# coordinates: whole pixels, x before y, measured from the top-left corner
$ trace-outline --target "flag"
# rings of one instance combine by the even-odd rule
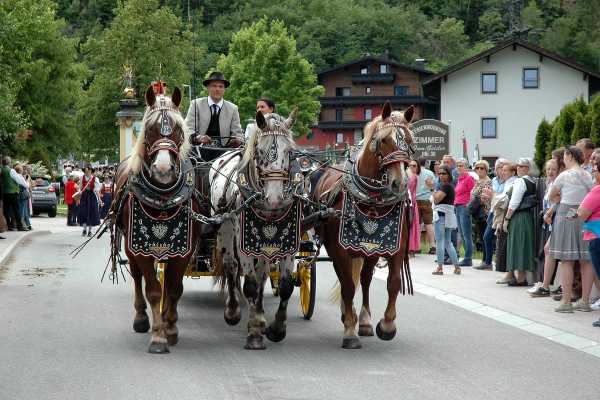
[[[468,150],[466,136],[465,138],[464,131],[462,135],[463,153],[463,158],[465,158],[468,162]]]

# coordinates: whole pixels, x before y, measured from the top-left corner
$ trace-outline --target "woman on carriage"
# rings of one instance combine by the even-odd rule
[[[92,236],[92,228],[100,224],[99,211],[99,205],[100,203],[98,195],[100,188],[100,184],[97,178],[93,175],[94,169],[90,166],[86,166],[84,170],[84,176],[82,177],[82,181],[80,195],[79,220],[80,223],[83,227],[83,231],[82,235],[90,237]]]
[[[264,115],[276,112],[275,111],[275,102],[270,99],[266,97],[261,97],[263,98],[257,99],[256,110],[258,113],[259,111]],[[256,124],[255,123],[254,118],[246,127],[244,135],[247,142],[252,127]]]

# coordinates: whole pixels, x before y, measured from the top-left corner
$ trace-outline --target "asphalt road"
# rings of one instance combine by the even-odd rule
[[[307,322],[301,318],[296,291],[290,303],[287,338],[281,343],[267,343],[266,351],[244,351],[246,315],[238,326],[231,328],[222,319],[222,299],[213,291],[210,279],[186,280],[184,296],[180,306],[180,342],[168,355],[151,355],[146,352],[149,335],[134,333],[131,327],[133,314],[131,281],[117,286],[99,280],[108,255],[107,237],[95,241],[74,261],[67,253],[81,241],[79,229],[69,233],[36,236],[20,246],[6,265],[0,267],[0,399],[274,399],[539,399],[560,398],[599,399],[600,359],[424,296],[404,297],[398,301],[398,334],[392,342],[385,342],[375,338],[362,338],[362,350],[341,350],[342,326],[339,319],[339,307],[327,300],[335,279],[330,263],[318,264],[318,302],[313,320]],[[381,317],[386,300],[385,282],[374,280],[372,287],[373,321]],[[268,292],[266,298],[267,317],[271,321],[277,300]]]

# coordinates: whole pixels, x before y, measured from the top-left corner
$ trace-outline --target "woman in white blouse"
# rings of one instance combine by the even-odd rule
[[[564,161],[566,168],[555,180],[550,191],[550,200],[558,205],[552,233],[550,240],[549,253],[553,258],[561,261],[561,284],[563,292],[562,303],[554,310],[558,312],[571,313],[575,310],[584,311],[591,311],[589,303],[589,297],[594,277],[594,273],[590,260],[590,254],[587,244],[583,239],[583,222],[576,218],[578,208],[585,196],[591,189],[594,183],[590,174],[579,166],[583,161],[583,152],[575,146],[569,146],[564,153]],[[582,281],[582,297],[574,306],[571,304],[573,277],[573,270],[575,261],[579,261],[581,269]]]
[[[508,208],[505,216],[503,228],[507,235],[507,272],[517,272],[515,280],[508,282],[508,286],[526,286],[533,281],[533,273],[536,267],[535,253],[534,211],[537,204],[536,183],[532,176],[535,175],[533,161],[529,158],[520,158],[517,163],[517,173],[518,177],[514,182],[513,187],[508,191],[509,201]]]

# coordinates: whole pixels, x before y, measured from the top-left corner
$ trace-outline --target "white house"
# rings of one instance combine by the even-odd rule
[[[449,68],[425,80],[423,84],[427,95],[440,99],[440,119],[450,125],[450,153],[456,156],[463,156],[463,134],[467,141],[469,161],[473,160],[475,148],[478,144],[480,157],[492,161],[499,157],[515,160],[519,157],[533,157],[536,129],[543,117],[552,122],[564,105],[578,97],[583,97],[586,101],[600,89],[600,74],[530,43],[517,39],[511,39]]]

